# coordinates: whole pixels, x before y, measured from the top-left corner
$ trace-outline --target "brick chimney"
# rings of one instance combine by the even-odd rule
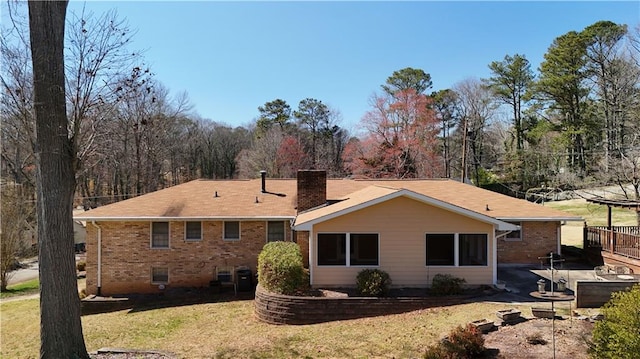
[[[318,206],[326,204],[326,171],[322,170],[298,170],[297,175],[297,209],[298,213]]]

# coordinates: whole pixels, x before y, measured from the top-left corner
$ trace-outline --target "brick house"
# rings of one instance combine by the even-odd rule
[[[86,249],[87,293],[104,295],[155,292],[167,286],[176,287],[205,286],[221,272],[232,272],[239,267],[247,267],[255,273],[258,254],[266,242],[282,240],[298,242],[310,270],[312,286],[338,286],[353,285],[358,270],[374,267],[389,271],[395,286],[428,286],[435,273],[448,273],[463,277],[471,284],[495,284],[498,264],[539,263],[538,257],[560,251],[560,226],[563,221],[582,220],[562,212],[451,180],[375,180],[327,179],[325,171],[299,171],[297,179],[262,179],[244,180],[197,180],[84,212],[74,218],[87,222]]]

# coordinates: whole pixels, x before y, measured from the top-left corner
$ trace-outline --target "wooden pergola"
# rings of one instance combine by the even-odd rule
[[[591,198],[586,201],[588,202],[602,205],[606,205],[608,209],[607,226],[587,226],[585,221],[583,244],[583,248],[587,251],[598,251],[605,264],[617,267],[621,266],[630,268],[632,273],[640,273],[640,225],[632,226],[612,226],[612,208],[615,207],[635,210],[638,218],[640,219],[640,201],[636,200],[598,198]]]
[[[607,222],[607,227],[610,228],[612,227],[612,207],[615,207],[628,209],[635,210],[637,214],[640,214],[640,200],[620,199],[608,199],[599,197],[591,198],[585,200],[588,202],[602,205],[606,205],[608,209]]]

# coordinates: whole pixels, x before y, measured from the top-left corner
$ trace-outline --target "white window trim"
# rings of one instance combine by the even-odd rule
[[[363,268],[379,268],[381,260],[380,251],[380,233],[376,232],[340,232],[337,231],[333,232],[322,232],[316,233],[315,240],[315,245],[317,248],[318,242],[318,236],[322,234],[344,234],[346,235],[345,239],[346,243],[345,254],[345,265],[321,265],[317,264],[316,267],[331,268],[342,268],[346,267]],[[373,234],[377,235],[378,259],[378,265],[351,265],[350,261],[351,253],[350,247],[351,241],[350,243],[352,233],[357,234]],[[316,247],[316,256],[320,253],[319,252]],[[319,262],[317,257],[314,257],[316,260],[316,262]]]
[[[169,284],[170,278],[169,268],[164,266],[152,266],[150,270],[151,282],[152,285],[165,285]],[[153,274],[154,268],[159,268],[157,269],[166,268],[167,272],[167,280],[165,281],[154,281],[154,272]]]
[[[159,250],[167,250],[171,249],[171,223],[170,221],[153,221],[151,222],[150,223],[150,241],[149,246],[150,244],[150,249]],[[163,223],[166,222],[168,225],[168,243],[167,247],[154,247],[153,242],[153,224],[156,223]]]
[[[520,222],[506,222],[508,223],[517,225],[521,228],[519,229],[520,235],[520,237],[518,238],[508,238],[508,234],[504,236],[504,241],[509,242],[522,242],[523,240],[523,228],[521,220]],[[515,232],[513,231],[512,231],[510,232]]]
[[[236,242],[241,240],[242,234],[242,226],[241,221],[223,221],[222,232],[222,237],[224,241],[229,242]],[[238,222],[238,238],[226,238],[225,233],[226,223],[228,222]]]
[[[282,241],[287,241],[287,221],[272,220],[268,220],[266,221],[265,222],[265,243],[269,243],[270,242],[269,237],[269,222],[282,222],[283,224],[283,233],[284,237]],[[280,240],[274,240],[271,242],[275,242]],[[291,241],[293,240],[288,240]]]
[[[203,222],[201,221],[184,221],[184,241],[187,242],[198,242],[203,240]],[[199,222],[200,224],[200,237],[196,239],[191,239],[187,238],[187,223],[189,222]]]
[[[425,255],[425,267],[432,268],[486,268],[490,266],[490,243],[492,238],[489,233],[473,232],[458,232],[454,233],[448,232],[424,232],[424,243],[423,252]],[[454,265],[426,265],[426,234],[454,234]],[[467,266],[463,266],[459,264],[460,260],[459,245],[459,234],[486,234],[487,256],[487,265]]]

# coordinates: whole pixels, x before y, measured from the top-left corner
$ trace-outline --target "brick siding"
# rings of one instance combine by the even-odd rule
[[[557,236],[560,222],[541,221],[539,222],[521,222],[522,229],[521,231],[522,241],[507,240],[504,236],[498,239],[497,250],[497,258],[498,264],[540,264],[538,257],[548,256],[550,252],[556,253],[558,248]]]
[[[326,171],[320,170],[299,170],[297,173],[297,211],[300,212],[325,204],[327,199],[326,192]]]
[[[240,241],[226,241],[222,239],[223,222],[217,221],[203,222],[202,233],[203,238],[199,241],[184,241],[184,221],[170,221],[170,249],[150,249],[150,222],[98,222],[102,230],[102,278],[101,295],[108,295],[132,293],[151,293],[159,291],[158,285],[151,284],[151,271],[153,267],[167,267],[169,271],[169,281],[166,287],[207,287],[215,275],[217,267],[229,267],[248,266],[255,274],[258,256],[266,241],[266,221],[242,221],[240,225]],[[86,282],[88,294],[97,294],[97,263],[98,259],[97,238],[97,228],[89,222],[87,228],[87,255],[86,264],[87,278]],[[291,241],[291,232],[286,224],[285,240]]]
[[[309,268],[309,232],[307,231],[296,231],[295,233],[296,237],[296,241],[300,248],[301,253],[303,257],[303,261],[305,268]]]

